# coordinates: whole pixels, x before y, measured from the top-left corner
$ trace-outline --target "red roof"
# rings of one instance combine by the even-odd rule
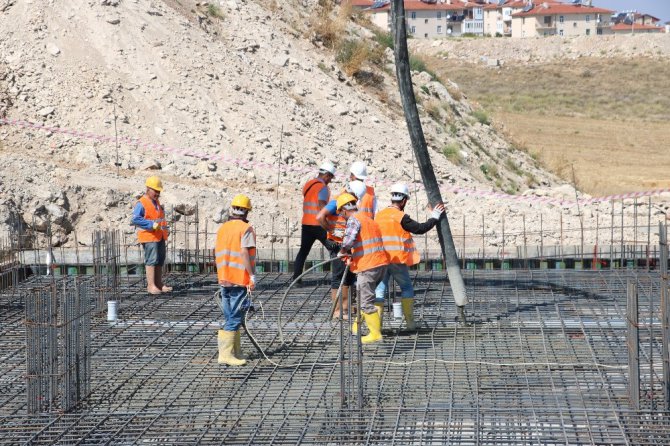
[[[659,26],[651,25],[644,25],[636,23],[631,25],[623,23],[618,24],[614,25],[610,28],[614,31],[629,31],[627,32],[636,31],[651,31],[664,32],[664,28]]]
[[[436,3],[431,4],[418,1],[405,0],[404,5],[406,11],[431,10],[441,11],[450,10],[462,10],[465,8],[464,4],[458,2],[458,4]],[[474,3],[472,6],[476,6]]]
[[[375,2],[372,0],[351,0],[350,2],[351,6],[356,7],[370,7]]]
[[[507,0],[506,4],[500,5],[496,3],[492,3],[485,6],[484,9],[490,10],[493,9],[512,8],[515,9],[520,9],[524,8],[527,4],[527,0]],[[561,0],[546,0],[542,3],[555,4],[562,4]]]
[[[547,6],[541,4],[536,6],[528,12],[519,12],[512,15],[515,17],[522,17],[543,15],[560,14],[611,14],[615,11],[607,9],[589,6],[546,2]]]

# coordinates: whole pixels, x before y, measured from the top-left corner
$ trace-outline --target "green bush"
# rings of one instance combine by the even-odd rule
[[[450,143],[443,147],[442,152],[445,157],[454,164],[458,165],[462,164],[463,160],[460,149],[459,145],[456,143]]]
[[[375,40],[381,47],[386,48],[394,49],[394,39],[392,34],[381,30],[376,29],[372,31],[374,32]]]
[[[369,54],[369,47],[365,41],[357,39],[347,39],[340,42],[337,49],[336,60],[342,67],[345,73],[350,76],[354,75],[360,71],[365,61],[368,60]]]
[[[480,123],[484,125],[490,125],[491,121],[489,116],[485,111],[480,109],[481,110],[477,110],[473,111],[472,116]]]
[[[223,12],[220,7],[214,4],[210,3],[207,7],[207,14],[212,17],[222,19],[224,16]]]

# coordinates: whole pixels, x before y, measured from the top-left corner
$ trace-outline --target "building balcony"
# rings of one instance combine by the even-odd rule
[[[536,24],[536,29],[539,30],[555,30],[556,28],[556,24],[554,23],[540,23]]]

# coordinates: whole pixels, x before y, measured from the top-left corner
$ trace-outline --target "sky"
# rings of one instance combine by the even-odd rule
[[[670,0],[593,0],[593,5],[596,6],[619,11],[626,10],[636,10],[640,12],[649,14],[660,19],[662,23],[670,21]]]

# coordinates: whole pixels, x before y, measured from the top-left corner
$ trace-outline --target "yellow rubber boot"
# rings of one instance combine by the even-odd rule
[[[361,338],[361,342],[364,344],[368,344],[378,342],[383,339],[381,332],[381,319],[379,313],[376,311],[372,313],[362,313],[369,330],[369,334]]]
[[[351,328],[352,334],[357,335],[358,335],[358,317],[356,316],[354,316],[354,321],[352,324]]]
[[[416,324],[414,318],[413,312],[413,308],[414,298],[402,298],[401,301],[403,312],[406,324],[407,330],[413,331],[416,330]]]
[[[382,329],[383,325],[384,305],[384,303],[382,302],[375,302],[374,304],[380,317],[380,330]]]
[[[246,359],[243,355],[242,351],[241,350],[241,335],[239,330],[238,329],[235,333],[234,342],[233,355],[238,359],[244,360]]]
[[[219,350],[218,363],[234,366],[241,366],[246,364],[245,360],[236,358],[233,353],[236,332],[232,331],[220,330],[218,332],[218,346]]]

